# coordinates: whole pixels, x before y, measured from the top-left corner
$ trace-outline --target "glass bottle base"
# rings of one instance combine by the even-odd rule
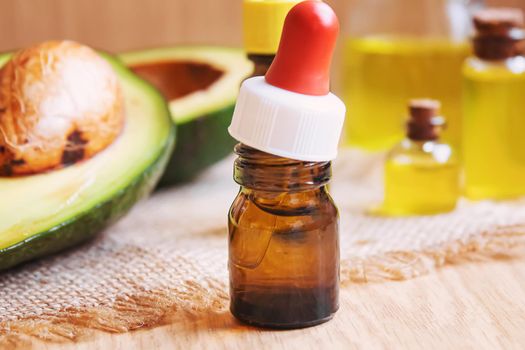
[[[291,329],[297,329],[311,327],[330,321],[334,317],[335,313],[325,318],[308,322],[303,322],[295,324],[293,323],[280,324],[276,323],[272,323],[260,322],[244,318],[241,316],[237,315],[232,311],[231,311],[234,317],[241,322],[251,326],[263,328],[274,329],[280,329],[284,330]]]
[[[332,289],[325,289],[313,288],[311,289],[294,289],[266,292],[262,291],[254,292],[237,292],[232,298],[230,309],[231,313],[240,321],[249,325],[267,328],[282,329],[290,329],[310,327],[326,322],[332,319],[338,308],[337,292]]]
[[[525,196],[525,188],[521,188],[517,186],[505,188],[493,186],[467,186],[464,191],[467,198],[471,200],[508,200],[517,199],[521,197]]]

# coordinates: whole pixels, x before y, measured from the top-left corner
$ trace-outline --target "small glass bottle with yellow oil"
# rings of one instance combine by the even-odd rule
[[[470,57],[465,63],[463,69],[464,91],[464,108],[463,157],[465,174],[465,195],[472,199],[504,199],[525,195],[525,58],[523,54],[525,46],[525,35],[523,13],[518,9],[487,9],[477,13],[474,19],[476,34],[473,41],[474,47],[474,57]]]
[[[459,195],[459,164],[451,146],[438,140],[444,124],[444,118],[438,115],[440,103],[434,100],[420,99],[422,100],[412,100],[409,105],[410,115],[407,125],[407,137],[391,150],[387,157],[385,165],[385,198],[382,212],[387,215],[401,216],[408,215],[428,215],[451,211],[455,208]]]
[[[370,150],[387,150],[403,138],[402,126],[406,101],[414,96],[426,96],[443,102],[443,111],[450,122],[450,127],[445,130],[442,138],[457,148],[460,143],[461,115],[461,66],[469,51],[468,39],[471,29],[471,12],[482,4],[481,0],[366,0],[349,2],[346,36],[344,40],[342,84],[345,102],[348,107],[346,126],[346,138],[349,145]]]

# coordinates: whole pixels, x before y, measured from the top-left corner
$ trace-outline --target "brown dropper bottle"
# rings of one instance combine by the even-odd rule
[[[525,47],[525,32],[523,31],[524,21],[523,14],[521,10],[514,8],[490,8],[479,11],[475,14],[473,22],[477,33],[473,39],[474,54],[481,59],[488,60],[501,60],[516,56],[523,54]]]
[[[331,162],[305,162],[275,156],[238,143],[234,150],[238,156],[234,169],[234,179],[242,188],[232,205],[229,215],[229,256],[231,311],[238,319],[253,325],[276,328],[294,328],[310,326],[324,322],[332,318],[338,307],[339,261],[338,211],[327,190],[327,185],[331,176]]]
[[[244,0],[243,5],[243,22],[244,44],[247,56],[254,64],[254,69],[253,76],[264,76],[268,70],[276,55],[282,29],[286,15],[291,8],[303,0],[277,0],[271,1],[249,0]]]
[[[229,131],[232,136],[241,142],[234,148],[238,157],[235,162],[234,179],[241,187],[229,211],[229,257],[231,312],[238,319],[248,324],[274,328],[297,328],[315,325],[330,320],[338,309],[339,267],[338,211],[327,190],[327,185],[331,175],[331,160],[335,158],[338,142],[344,119],[345,104],[329,91],[329,69],[339,29],[339,23],[333,10],[326,3],[311,0],[302,2],[291,9],[286,18],[278,53],[265,77],[254,77],[243,81]],[[269,5],[275,1],[257,1]]]

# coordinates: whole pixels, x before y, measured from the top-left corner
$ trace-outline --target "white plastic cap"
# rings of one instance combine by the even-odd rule
[[[339,140],[344,121],[345,111],[345,105],[338,97],[331,93],[322,96],[306,95],[293,92],[269,85],[262,76],[248,79],[243,82],[237,101],[231,125],[228,130],[231,136],[242,143],[267,153],[287,158],[305,161],[328,161],[336,158]]]

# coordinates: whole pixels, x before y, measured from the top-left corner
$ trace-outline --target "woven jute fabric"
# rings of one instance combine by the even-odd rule
[[[58,255],[37,261],[0,274],[0,347],[10,347],[27,343],[34,337],[51,341],[60,341],[87,336],[94,330],[120,332],[172,322],[186,321],[197,314],[222,313],[228,308],[227,239],[227,211],[239,188],[232,180],[232,157],[211,168],[192,184],[155,193],[151,198],[137,205],[129,215],[90,243]],[[382,200],[382,156],[361,154],[354,151],[344,151],[334,164],[334,178],[331,191],[340,210],[341,222],[341,272],[342,288],[351,283],[365,283],[407,279],[428,273],[441,266],[468,260],[486,259],[513,254],[525,241],[525,201],[503,202],[469,202],[463,199],[455,212],[435,216],[400,218],[377,217],[369,214],[367,210]]]

